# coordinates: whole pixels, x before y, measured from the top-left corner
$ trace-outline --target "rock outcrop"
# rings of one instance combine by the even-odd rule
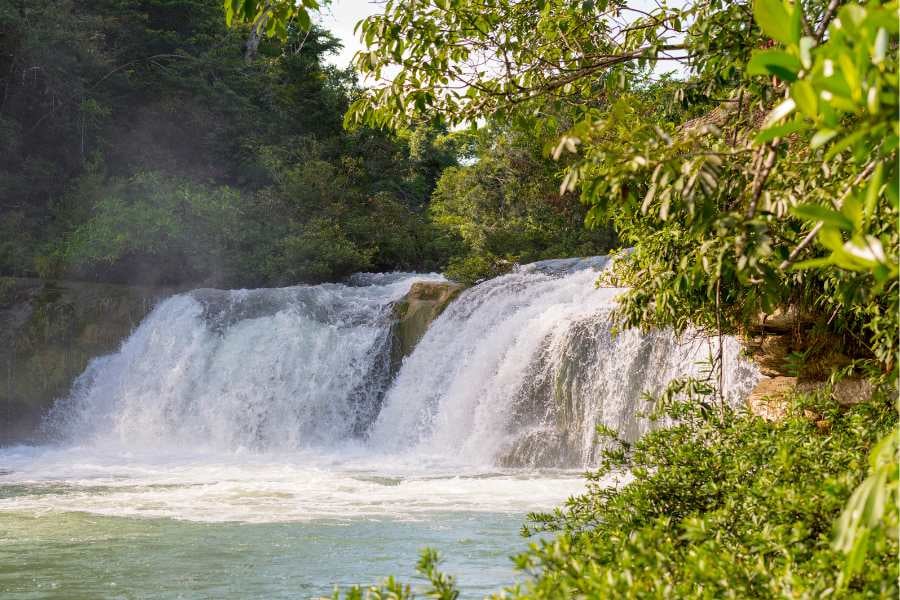
[[[790,396],[796,393],[808,393],[825,388],[832,373],[850,364],[851,358],[845,353],[842,341],[836,336],[818,331],[815,317],[794,307],[777,310],[770,314],[760,314],[757,323],[742,334],[745,349],[758,366],[763,377],[747,398],[746,403],[752,413],[768,420],[779,420],[787,414]],[[851,377],[836,382],[831,388],[832,397],[843,405],[867,401],[873,393],[872,385],[860,378]]]
[[[0,278],[0,446],[33,439],[43,416],[55,400],[68,392],[75,378],[82,373],[91,359],[114,351],[160,299],[175,293],[174,289],[62,281],[53,282],[22,278]]]
[[[394,343],[392,354],[397,364],[404,357],[410,354],[415,346],[425,333],[428,327],[463,290],[464,286],[454,282],[415,282],[406,296],[394,306],[394,310],[397,321],[394,330]]]

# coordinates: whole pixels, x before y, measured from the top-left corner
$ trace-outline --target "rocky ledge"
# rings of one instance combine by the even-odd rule
[[[793,306],[770,314],[760,314],[756,324],[742,333],[742,339],[747,352],[759,367],[762,377],[745,402],[752,413],[768,420],[779,420],[787,414],[790,395],[798,392],[805,393],[828,388],[835,400],[843,406],[868,401],[874,390],[868,381],[851,375],[830,385],[829,377],[834,371],[850,366],[852,352],[840,338],[817,327],[817,317]]]
[[[410,354],[429,326],[464,289],[463,285],[453,282],[415,282],[405,297],[394,306],[394,313],[397,320],[394,330],[394,337],[393,356],[397,362]]]

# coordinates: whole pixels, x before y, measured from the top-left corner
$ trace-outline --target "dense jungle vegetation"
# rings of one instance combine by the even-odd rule
[[[353,71],[331,67],[324,60],[339,44],[328,32],[316,28],[286,27],[281,38],[256,39],[250,52],[249,25],[226,26],[226,10],[219,0],[1,0],[0,15],[0,275],[58,277],[126,283],[243,286],[277,285],[334,280],[356,271],[452,269],[464,280],[521,260],[607,250],[611,236],[578,228],[586,211],[572,194],[560,197],[551,176],[556,166],[527,140],[510,133],[492,163],[463,166],[458,162],[494,141],[449,135],[441,125],[418,124],[388,132],[372,127],[346,132],[341,123],[349,103],[361,94]]]
[[[604,431],[607,459],[587,492],[553,514],[534,515],[526,529],[554,533],[516,559],[526,578],[506,596],[529,598],[826,598],[891,598],[898,593],[898,245],[898,2],[822,0],[691,0],[673,5],[616,0],[394,0],[358,27],[367,48],[355,58],[356,75],[324,66],[323,57],[336,41],[312,26],[313,0],[166,1],[47,2],[3,0],[0,10],[0,126],[4,147],[0,162],[0,268],[6,274],[245,285],[328,280],[360,269],[441,268],[467,282],[499,272],[515,261],[631,247],[602,285],[627,285],[617,316],[621,327],[700,328],[714,335],[747,333],[766,314],[794,311],[810,323],[788,366],[817,387],[791,396],[785,419],[772,423],[722,405],[717,393],[724,360],[713,355],[707,380],[677,381],[647,408],[675,420],[631,446]],[[438,571],[435,553],[425,552],[420,565],[431,598],[457,598],[454,580]],[[841,379],[866,380],[874,390],[863,404],[841,406],[831,393]],[[408,598],[412,588],[390,579],[380,586],[346,591],[347,598]],[[603,477],[626,470],[633,478],[617,487],[602,485]]]

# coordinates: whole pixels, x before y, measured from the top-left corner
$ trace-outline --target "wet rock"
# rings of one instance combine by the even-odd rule
[[[559,468],[575,464],[580,457],[573,456],[570,444],[565,431],[549,428],[539,428],[521,434],[501,452],[497,459],[497,465],[506,468]]]
[[[453,282],[415,282],[406,296],[396,304],[394,310],[397,321],[394,331],[394,352],[395,358],[400,359],[410,354],[415,346],[425,333],[428,327],[464,289],[463,285]]]
[[[62,281],[53,282],[24,278],[2,278],[0,292],[0,446],[32,439],[43,416],[55,400],[68,392],[75,378],[82,373],[91,359],[114,351],[158,301],[177,291],[170,288],[154,288]]]

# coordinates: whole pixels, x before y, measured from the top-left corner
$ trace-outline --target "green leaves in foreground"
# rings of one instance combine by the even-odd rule
[[[802,204],[792,208],[792,212],[800,218],[818,223],[818,241],[831,252],[827,257],[812,259],[795,264],[794,269],[806,269],[835,265],[843,269],[854,271],[871,272],[880,286],[898,276],[898,266],[895,257],[886,252],[889,243],[870,233],[870,227],[876,217],[875,210],[881,195],[890,191],[883,186],[883,166],[880,162],[874,169],[867,188],[856,193],[850,193],[837,210],[817,204]]]
[[[607,464],[591,478],[587,495],[572,499],[563,510],[535,517],[534,530],[558,533],[555,539],[542,541],[516,559],[519,567],[535,575],[516,589],[513,597],[535,599],[566,598],[885,598],[897,596],[896,481],[896,442],[877,442],[897,424],[897,413],[889,396],[879,395],[869,404],[843,409],[823,394],[795,398],[798,405],[781,423],[771,423],[750,415],[704,408],[701,395],[671,403],[667,413],[680,421],[675,426],[651,432],[632,445],[607,454]],[[848,532],[865,526],[865,537],[841,535],[839,545],[833,545],[833,527],[852,493],[840,530]],[[869,449],[875,446],[871,484],[852,494],[853,488],[863,479]],[[844,547],[857,547],[857,570],[845,571]],[[632,475],[628,484],[610,488],[607,477],[627,470]]]
[[[854,492],[847,504],[838,523],[836,537],[832,547],[848,555],[841,579],[841,584],[845,586],[851,578],[862,570],[873,532],[881,532],[896,541],[898,533],[898,503],[900,499],[898,477],[900,466],[897,455],[900,450],[900,427],[896,427],[873,448],[869,458],[870,474]]]
[[[312,24],[311,11],[319,10],[319,4],[317,0],[224,0],[224,6],[226,23],[230,26],[235,22],[259,23],[263,32],[270,37],[285,39],[287,35],[287,28],[290,22],[295,21],[301,30],[309,30]]]
[[[800,39],[802,28],[802,12],[798,5],[780,0],[755,0],[753,8],[754,18],[764,33],[784,44],[797,44]]]
[[[435,550],[427,548],[422,551],[416,570],[422,578],[429,582],[429,588],[423,592],[423,597],[435,600],[456,600],[459,596],[453,577],[447,575],[438,570],[440,559],[439,555]],[[354,586],[347,590],[344,595],[344,600],[411,600],[416,597],[409,585],[400,583],[394,577],[389,577],[382,584],[365,588]],[[336,589],[332,596],[332,600],[341,600],[340,591]]]

